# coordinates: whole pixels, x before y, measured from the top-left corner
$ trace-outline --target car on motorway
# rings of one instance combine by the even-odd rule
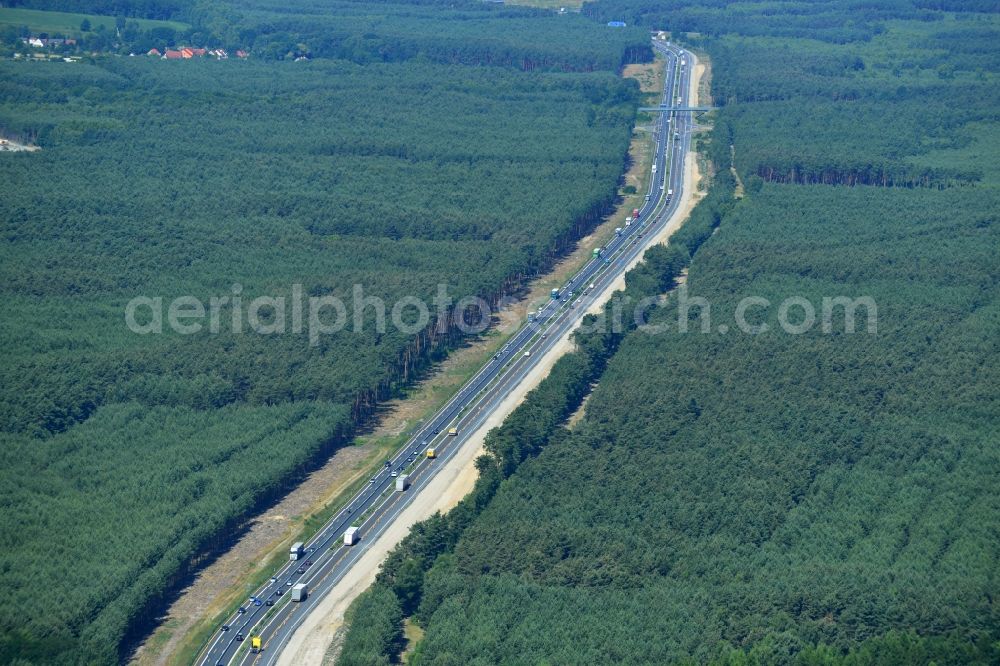
[[[305,573],[305,567],[300,567],[297,569],[297,573],[300,574],[300,575]]]
[[[255,599],[254,601],[254,605],[258,607],[262,605],[262,601],[259,599]]]
[[[278,579],[275,577],[271,577],[270,580],[270,584],[272,584],[277,583]]]
[[[244,639],[244,637],[242,633],[238,633],[235,638],[236,641],[238,642],[242,642]]]
[[[248,611],[247,610],[245,607],[241,606],[238,610],[238,614],[244,614]]]
[[[313,561],[311,560],[306,560],[305,562],[305,566],[308,567],[313,565]]]
[[[411,456],[406,459],[406,464],[402,464],[398,469],[392,470],[390,461],[385,461],[385,469],[390,469],[390,476],[394,478],[405,471],[407,464],[412,464],[418,455],[422,457],[427,450],[432,444],[433,438],[430,440],[423,440],[422,449],[414,449]],[[266,606],[270,607],[274,606],[275,600],[279,600],[284,592],[284,586],[281,586],[277,578],[270,578],[272,584],[278,583],[276,590],[275,588],[273,598],[266,601]],[[592,290],[596,289],[596,285],[592,283],[588,287],[585,282],[581,282],[580,286],[576,287],[583,289],[582,295],[588,295]],[[574,296],[574,292],[570,292],[561,299],[563,303],[570,302],[570,307],[576,307],[577,303],[572,300]],[[502,351],[496,354],[493,358],[495,361],[499,361],[501,356],[511,352],[516,353],[516,350],[512,350],[505,346]],[[304,566],[299,568],[297,572],[300,575],[305,573],[305,568],[313,564],[313,561],[306,561]],[[537,330],[543,327],[537,324],[533,331],[540,333],[540,338],[547,339],[547,332],[540,332]],[[375,484],[380,478],[381,470],[380,468],[376,475],[371,478],[370,484]],[[523,357],[527,358],[532,356],[532,351],[523,351]],[[294,582],[287,579],[285,586],[292,587]],[[552,301],[554,311],[558,310],[558,302]],[[433,428],[434,435],[440,434],[441,430],[438,428]],[[651,200],[651,195],[648,194],[644,196],[647,203]],[[605,259],[605,264],[609,265],[612,263],[611,259],[600,257]],[[224,624],[221,631],[228,631],[230,627]],[[243,635],[239,633],[238,641],[244,641]],[[643,234],[640,226],[638,238],[642,238]],[[241,607],[239,612],[244,614],[247,610]],[[255,599],[257,607],[260,605],[260,601]],[[572,284],[573,280],[571,278],[566,285]],[[351,512],[351,508],[347,508],[347,513]],[[360,513],[363,507],[358,507]],[[664,190],[663,185],[659,189]],[[374,493],[370,495],[374,498]],[[538,320],[542,319],[539,315]],[[633,244],[637,241],[633,240]]]

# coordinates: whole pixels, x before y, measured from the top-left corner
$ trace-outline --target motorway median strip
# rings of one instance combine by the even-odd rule
[[[318,524],[315,529],[305,530],[298,535],[301,536],[309,533],[309,538],[313,538],[319,534],[332,517],[345,508],[357,495],[356,489],[361,489],[366,481],[367,475],[363,474],[323,509],[311,515],[307,520],[307,524]],[[495,377],[475,394],[474,399],[478,400],[484,393],[509,377],[509,372],[517,363],[520,357],[514,355],[503,367],[503,372]],[[563,305],[559,306],[544,325],[545,330],[551,330],[555,318],[570,308],[570,301]],[[393,440],[397,442],[401,440],[409,441],[413,436],[417,435],[424,426],[425,418],[419,426],[410,430],[405,434]],[[648,220],[662,212],[665,202],[661,197],[658,201],[654,210],[642,223],[640,230],[646,227]],[[622,244],[611,258],[620,259],[628,253],[629,244]],[[457,397],[465,384],[458,385],[455,391],[443,404],[446,405]],[[527,342],[527,346],[533,346],[538,342],[541,328]],[[361,521],[367,520],[377,509],[373,506],[361,516]],[[503,339],[509,340],[517,336],[523,329],[519,328]],[[459,412],[459,417],[469,411],[474,404],[464,406]],[[263,581],[267,576],[267,572],[273,570],[269,568],[262,572],[259,580]],[[606,265],[598,270],[597,276],[605,274],[608,269]],[[285,554],[279,551],[271,560],[277,562],[279,557]],[[378,505],[388,510],[392,505],[386,506],[380,501]],[[391,486],[381,494],[380,498],[392,490]],[[581,262],[580,269],[586,265],[589,258]],[[381,465],[373,465],[371,470],[381,469]],[[421,474],[424,468],[420,468],[413,475]],[[263,617],[273,616],[274,609]],[[325,580],[330,572],[328,571],[321,580]],[[474,377],[479,372],[473,372],[470,376]],[[249,589],[258,589],[259,586],[254,586]],[[226,618],[233,613],[231,612],[222,618]],[[438,412],[431,410],[431,415]],[[648,173],[641,175],[648,177]],[[609,239],[614,237],[609,234]],[[583,299],[577,299],[578,303]],[[438,406],[435,410],[441,410]],[[444,444],[440,448],[445,449]],[[636,239],[632,239],[634,244]],[[393,500],[393,504],[398,500]],[[483,366],[488,365],[489,361]],[[380,522],[376,521],[376,525]]]

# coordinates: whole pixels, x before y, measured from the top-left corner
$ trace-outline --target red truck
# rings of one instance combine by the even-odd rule
[[[639,209],[633,209],[632,216],[633,220],[637,220],[639,216]]]

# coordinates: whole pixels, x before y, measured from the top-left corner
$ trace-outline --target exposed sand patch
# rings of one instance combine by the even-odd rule
[[[158,627],[133,655],[132,662],[141,665],[167,664],[198,624],[212,618],[233,602],[245,596],[244,582],[267,563],[272,553],[285,550],[301,529],[306,516],[322,508],[358,478],[367,472],[369,459],[374,452],[351,445],[336,452],[327,463],[317,470],[269,511],[251,520],[247,531],[232,548],[199,572],[194,580],[171,605]]]
[[[454,507],[473,487],[478,475],[474,460],[483,453],[483,444],[486,434],[499,425],[523,400],[526,394],[543,380],[560,357],[573,349],[570,330],[558,341],[512,392],[507,395],[498,407],[436,474],[427,485],[387,528],[375,539],[342,580],[312,609],[304,622],[292,636],[277,661],[278,666],[321,665],[339,628],[343,626],[345,613],[351,602],[373,582],[380,567],[391,549],[407,535],[413,525],[439,511],[443,513]]]
[[[623,77],[636,79],[640,86],[640,91],[644,93],[650,93],[662,91],[665,70],[662,64],[661,58],[659,56],[651,63],[629,64],[623,70]]]
[[[407,535],[412,525],[439,511],[446,512],[471,490],[478,475],[474,460],[481,454],[485,433],[501,424],[508,414],[522,402],[525,395],[545,378],[557,360],[572,349],[572,330],[557,341],[519,385],[471,436],[412,502],[369,547],[347,574],[310,613],[282,651],[277,663],[281,666],[320,666],[324,661],[334,639],[343,628],[345,613],[351,602],[373,582],[381,564],[390,550]],[[677,211],[652,239],[651,245],[665,243],[689,216],[690,212],[704,194],[696,189],[701,177],[694,151],[690,151],[684,160],[687,167],[684,180],[684,190]],[[624,288],[624,275],[605,288],[588,312],[598,312],[616,290]],[[691,82],[691,99],[697,99],[699,79],[705,68],[697,64]],[[581,254],[586,259],[589,237],[580,242],[580,249],[562,264],[575,266],[573,257]],[[537,286],[527,301],[530,305],[533,298],[547,298],[547,284]],[[628,264],[629,269],[642,260],[639,256]],[[600,229],[606,229],[619,215],[615,215]],[[625,205],[619,213],[624,215]]]
[[[0,152],[33,152],[41,150],[41,147],[35,145],[20,143],[10,139],[0,139]]]

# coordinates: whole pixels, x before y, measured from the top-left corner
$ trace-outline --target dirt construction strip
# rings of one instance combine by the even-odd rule
[[[351,602],[373,582],[381,564],[390,550],[405,537],[413,525],[439,511],[444,512],[456,505],[473,487],[477,474],[474,462],[481,452],[486,432],[501,424],[504,418],[520,404],[527,393],[541,382],[559,357],[572,350],[571,333],[567,333],[541,360],[517,387],[472,435],[403,512],[369,547],[356,563],[311,611],[284,648],[278,660],[278,666],[321,666],[333,639],[344,623],[344,614]],[[691,150],[685,160],[687,168],[682,198],[678,209],[652,240],[651,245],[664,243],[681,225],[697,202],[698,167],[695,154]],[[610,298],[614,291],[624,287],[624,276],[605,289],[590,311],[597,311]],[[698,84],[705,68],[694,59],[691,82],[691,99],[697,99]],[[637,257],[628,268],[641,260]]]
[[[483,451],[483,442],[487,431],[502,424],[503,419],[521,403],[526,393],[539,384],[549,372],[558,358],[573,348],[568,333],[544,356],[519,385],[469,438],[447,463],[416,496],[411,503],[376,539],[337,585],[330,590],[319,604],[312,608],[303,624],[291,637],[277,662],[278,666],[320,665],[337,630],[343,625],[344,614],[351,602],[373,582],[380,566],[390,550],[406,536],[413,525],[439,511],[444,512],[455,506],[472,488],[477,477],[474,461]]]
[[[372,468],[397,446],[398,437],[437,409],[481,364],[494,355],[507,338],[524,320],[528,312],[548,302],[550,289],[561,285],[590,259],[590,248],[603,245],[634,207],[641,205],[642,196],[625,194],[621,209],[579,242],[578,249],[559,262],[550,273],[534,279],[524,300],[500,312],[497,327],[485,336],[449,353],[429,377],[417,383],[404,398],[391,400],[380,407],[377,424],[372,432],[361,434],[353,445],[345,446],[276,505],[250,520],[234,545],[214,561],[202,568],[160,619],[160,624],[131,657],[133,666],[179,666],[189,663],[208,635],[217,628],[213,618],[252,591],[251,579],[266,570],[278,558],[284,558],[291,542],[302,537],[306,522],[323,513],[358,479],[371,474]],[[650,167],[648,138],[634,137],[631,150],[634,160],[625,181],[644,192]]]

